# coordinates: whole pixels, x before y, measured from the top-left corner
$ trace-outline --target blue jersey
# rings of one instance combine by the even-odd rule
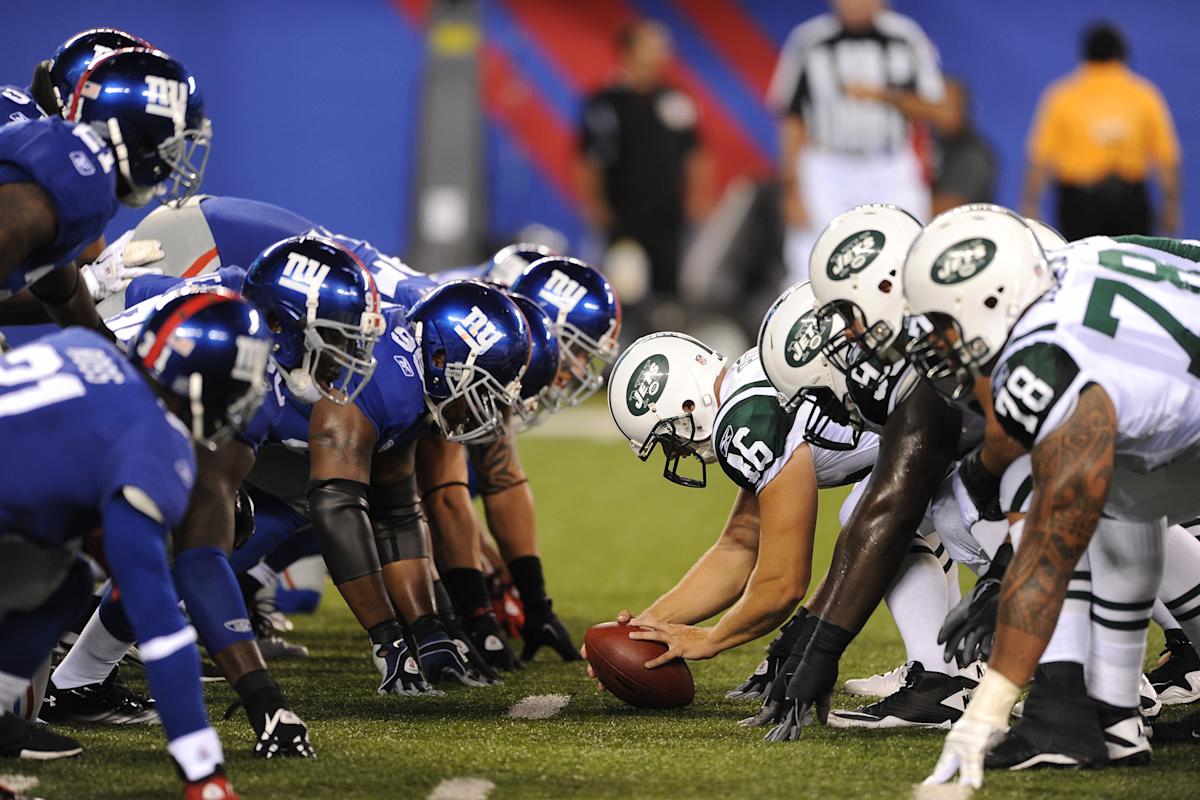
[[[0,359],[0,438],[9,457],[0,460],[0,532],[13,532],[48,546],[62,545],[85,535],[100,525],[102,507],[127,486],[140,490],[158,506],[167,529],[179,522],[186,511],[196,469],[192,443],[182,423],[167,412],[147,382],[113,344],[93,331],[72,327],[19,348]]]
[[[0,126],[0,185],[12,183],[35,183],[48,195],[55,210],[57,225],[55,240],[32,253],[0,284],[0,300],[17,291],[53,270],[70,265],[84,248],[99,238],[117,210],[114,156],[102,139],[87,125],[69,123],[59,118],[46,118]]]
[[[413,441],[424,431],[427,425],[424,385],[415,341],[408,327],[405,308],[393,307],[383,312],[388,332],[375,346],[376,370],[368,383],[353,402],[374,427],[378,435],[375,451],[379,452]],[[270,439],[295,448],[307,447],[309,418],[312,406],[290,398],[277,425],[271,432]]]
[[[45,113],[36,103],[25,89],[10,85],[0,86],[0,126],[13,122],[22,122],[47,117]]]
[[[190,278],[183,278],[167,275],[149,275],[138,277],[131,282],[125,293],[126,310],[130,310],[147,300],[158,297],[181,285],[223,287],[240,294],[245,282],[246,271],[238,266],[227,266],[210,273]],[[147,316],[143,313],[138,320],[138,325]],[[111,319],[120,320],[126,315],[122,314]],[[111,330],[117,331],[110,326]]]

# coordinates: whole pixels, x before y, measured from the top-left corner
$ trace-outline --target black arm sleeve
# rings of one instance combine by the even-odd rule
[[[397,561],[430,557],[426,523],[421,510],[415,473],[397,483],[372,485],[369,492],[371,519],[380,560],[385,564]]]
[[[381,567],[369,515],[368,488],[365,483],[343,479],[310,482],[307,494],[312,522],[324,558],[335,585],[381,571]]]
[[[827,598],[820,608],[809,608],[824,620],[856,633],[861,629],[893,581],[929,503],[955,457],[961,426],[961,412],[945,404],[928,383],[923,380],[886,421],[872,480],[838,538],[822,594]]]

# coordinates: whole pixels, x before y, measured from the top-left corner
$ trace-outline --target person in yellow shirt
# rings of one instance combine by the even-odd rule
[[[1028,141],[1029,165],[1021,208],[1026,216],[1039,218],[1039,204],[1046,185],[1052,178],[1057,188],[1057,222],[1060,230],[1069,241],[1094,235],[1150,234],[1153,223],[1146,181],[1153,170],[1159,181],[1162,198],[1159,231],[1168,235],[1178,231],[1180,219],[1179,182],[1180,149],[1169,109],[1155,86],[1126,67],[1127,49],[1122,33],[1109,23],[1096,23],[1085,32],[1082,64],[1074,73],[1051,84],[1042,95]]]

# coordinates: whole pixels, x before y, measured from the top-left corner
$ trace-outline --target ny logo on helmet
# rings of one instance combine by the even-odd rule
[[[827,340],[831,322],[828,316],[819,322],[815,311],[810,310],[800,317],[789,331],[785,344],[785,359],[789,366],[796,367],[802,366],[813,359]]]
[[[631,414],[638,416],[644,415],[663,393],[669,373],[668,361],[664,356],[655,354],[647,358],[634,369],[627,391],[627,406]]]
[[[456,324],[454,330],[470,348],[473,355],[479,356],[484,354],[504,336],[494,323],[482,312],[478,306],[473,306],[470,312],[461,322]]]
[[[236,340],[237,349],[235,361],[230,373],[233,378],[254,384],[261,380],[266,369],[270,348],[267,341],[249,336],[238,336]]]
[[[849,236],[836,246],[828,259],[826,269],[828,277],[833,280],[843,280],[861,271],[871,264],[882,250],[887,237],[881,232],[876,230],[864,230]]]
[[[539,292],[539,297],[550,303],[559,309],[561,313],[568,314],[574,309],[587,293],[587,289],[559,270],[554,270],[549,277]]]
[[[302,254],[294,252],[289,252],[287,262],[284,267],[280,280],[280,285],[302,293],[306,295],[318,289],[330,271],[330,267]]]
[[[964,281],[978,274],[992,262],[996,252],[996,244],[989,239],[973,238],[955,243],[942,252],[933,263],[931,278],[936,284],[949,285]]]
[[[188,98],[188,87],[186,83],[157,75],[146,75],[145,80],[147,88],[145,109],[148,114],[172,119],[175,125],[176,135],[183,130]]]

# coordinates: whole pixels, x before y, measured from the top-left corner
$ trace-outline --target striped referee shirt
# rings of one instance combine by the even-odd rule
[[[851,98],[844,89],[855,84],[869,88],[911,91],[928,102],[941,102],[944,90],[937,51],[915,20],[886,9],[877,14],[869,30],[850,32],[834,14],[824,14],[802,23],[791,32],[781,52],[769,91],[768,102],[779,115],[798,115],[804,120],[808,141],[821,149],[853,155],[871,155],[892,152],[909,146],[910,126],[903,114],[888,103]]]

